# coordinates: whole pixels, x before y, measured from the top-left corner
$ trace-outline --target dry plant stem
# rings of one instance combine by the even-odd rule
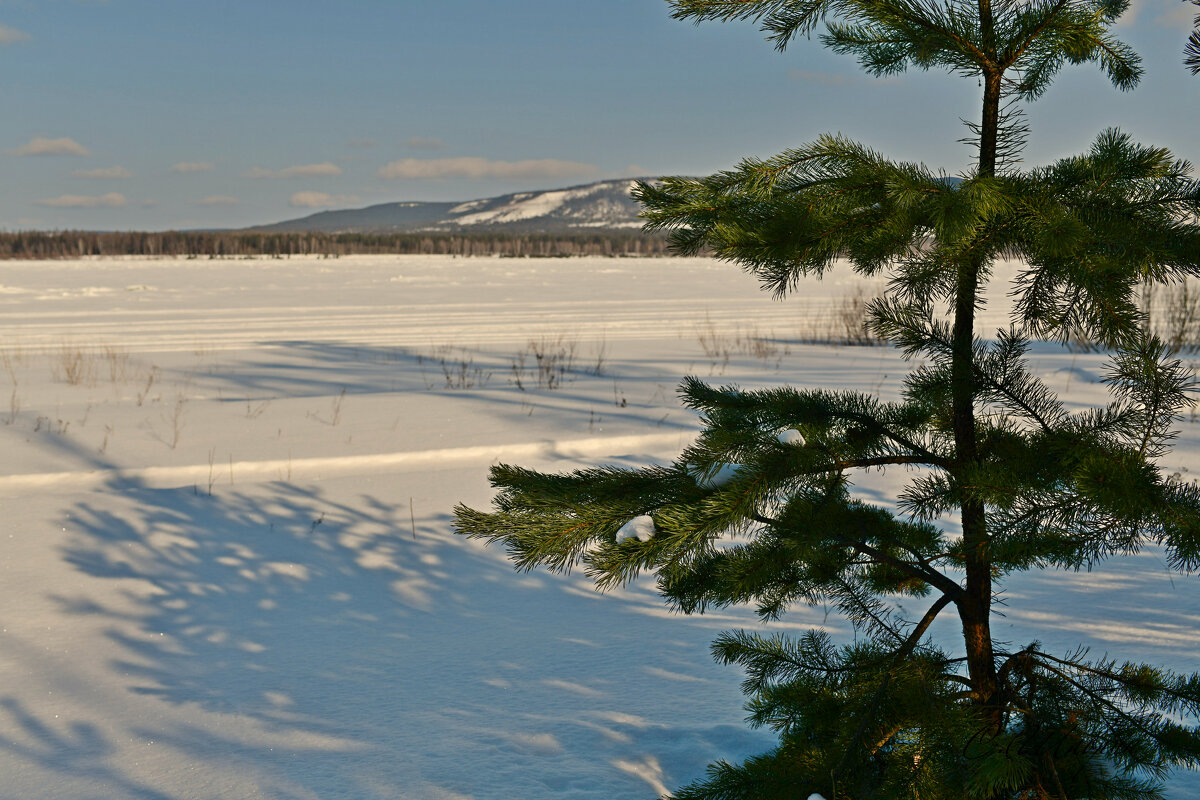
[[[566,340],[561,334],[555,338],[544,337],[538,340],[530,340],[527,351],[533,356],[536,367],[536,378],[539,388],[553,389],[561,387],[568,373],[573,371],[577,343],[573,340]]]
[[[616,407],[623,408],[627,407],[627,399],[622,392],[619,391],[615,378],[613,384],[614,404]]]
[[[1157,326],[1159,335],[1165,340],[1173,352],[1196,352],[1200,347],[1200,292],[1186,280],[1183,283],[1163,288],[1163,323]]]
[[[561,335],[554,337],[544,337],[530,340],[525,348],[510,358],[511,382],[521,391],[527,391],[527,383],[541,389],[553,390],[561,387],[575,371],[575,360],[579,342]],[[602,345],[591,373],[598,375],[603,368],[604,358],[604,346]]]
[[[179,394],[168,416],[168,421],[171,427],[172,437],[170,445],[171,449],[176,449],[179,442],[182,430],[184,426],[184,418],[185,408],[188,398],[183,394]]]
[[[881,345],[885,343],[870,332],[868,324],[868,306],[873,297],[868,297],[865,288],[859,285],[852,293],[842,297],[835,311],[832,324],[840,335],[840,342],[837,336],[831,336],[831,343],[840,343],[849,345],[868,346]]]
[[[524,371],[524,354],[520,353],[514,357],[511,363],[511,368],[513,375],[513,382],[520,391],[525,391],[525,387],[522,378]]]
[[[55,378],[70,385],[89,385],[94,382],[96,367],[94,355],[78,345],[69,342],[61,345],[55,361],[52,365],[52,372]]]
[[[601,339],[597,346],[594,363],[591,371],[594,376],[601,376],[606,362],[606,354],[607,348],[606,341]]]
[[[336,427],[340,422],[342,406],[347,390],[344,386],[339,394],[332,402],[331,421],[331,425]]]
[[[18,384],[17,372],[17,368],[24,365],[25,358],[23,353],[19,350],[0,349],[0,362],[4,367],[14,387]]]
[[[436,348],[431,357],[437,360],[442,370],[446,389],[469,389],[485,386],[491,377],[491,372],[475,365],[473,357],[467,349],[445,346]]]
[[[158,370],[157,366],[152,366],[148,374],[146,383],[142,390],[137,394],[136,403],[138,407],[142,406],[150,391],[155,381]]]
[[[790,354],[790,348],[786,345],[781,345],[779,339],[772,333],[763,334],[752,326],[744,327],[739,325],[731,332],[719,331],[707,315],[703,324],[697,326],[697,339],[706,355],[712,362],[714,373],[718,368],[723,375],[732,355],[744,355],[765,361],[776,359],[776,369],[781,366],[781,357]]]
[[[129,358],[128,353],[112,345],[105,345],[103,349],[103,358],[108,367],[110,382],[114,384],[126,382]]]
[[[246,414],[247,419],[257,419],[273,401],[273,398],[269,398],[260,402],[256,405],[247,399]]]

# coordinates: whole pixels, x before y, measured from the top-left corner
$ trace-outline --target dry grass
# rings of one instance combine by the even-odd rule
[[[1149,330],[1160,337],[1174,352],[1200,353],[1200,287],[1188,279],[1180,283],[1161,286],[1147,283],[1143,288],[1141,302]]]
[[[170,430],[170,436],[169,447],[173,450],[177,448],[185,422],[185,414],[188,396],[181,392],[177,396],[175,401],[164,414]]]
[[[606,362],[606,344],[602,341],[598,343],[595,350],[587,360],[588,366],[578,367],[577,362],[580,357],[580,345],[575,338],[561,334],[552,337],[548,336],[529,340],[526,347],[510,358],[510,382],[523,392],[529,387],[552,390],[560,388],[579,374],[598,376],[602,375]]]
[[[51,370],[54,380],[66,383],[73,386],[84,385],[90,386],[95,384],[98,362],[94,352],[88,349],[71,342],[64,342],[51,359]]]
[[[869,304],[877,297],[877,293],[869,293],[866,287],[859,285],[847,294],[832,302],[826,315],[811,320],[801,332],[801,341],[807,344],[823,344],[847,346],[879,346],[887,343],[875,335],[869,329]]]
[[[869,304],[874,297],[861,285],[848,294],[831,303],[823,312],[803,322],[792,342],[847,346],[878,346],[886,343],[869,331]],[[779,368],[783,357],[790,354],[789,339],[780,337],[772,332],[763,332],[752,325],[739,325],[730,330],[721,330],[707,316],[696,328],[697,339],[706,356],[713,362],[714,370],[724,371],[733,356],[750,357],[762,361],[774,360]]]
[[[66,341],[50,354],[50,368],[54,380],[74,386],[94,386],[103,378],[116,387],[141,378],[134,366],[126,349],[111,345],[87,347],[71,341]],[[11,360],[11,356],[0,355],[7,368]],[[10,375],[15,379],[15,370],[9,369]]]
[[[444,382],[444,389],[467,389],[482,388],[490,381],[492,374],[490,370],[476,364],[474,354],[466,348],[445,345],[434,348],[429,358],[439,366]],[[418,356],[418,363],[423,364],[426,357]],[[427,388],[433,388],[427,378],[426,382]]]
[[[10,348],[0,348],[0,363],[3,367],[13,385],[15,386],[19,383],[17,375],[18,370],[23,370],[27,364],[27,357],[25,351],[19,347],[14,347]]]

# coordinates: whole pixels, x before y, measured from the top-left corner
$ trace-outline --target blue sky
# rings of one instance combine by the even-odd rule
[[[916,71],[885,81],[862,76],[852,59],[827,53],[814,41],[797,41],[785,54],[776,53],[751,24],[692,24],[672,20],[663,0],[211,0],[0,0],[0,229],[150,229],[245,226],[302,216],[319,210],[412,200],[459,200],[636,175],[704,174],[728,167],[745,155],[767,156],[827,132],[842,132],[890,155],[957,172],[969,162],[959,118],[975,118],[978,90],[972,81]],[[1069,68],[1029,114],[1033,132],[1024,160],[1036,165],[1082,150],[1104,127],[1119,126],[1141,141],[1171,147],[1179,156],[1200,162],[1200,78],[1190,78],[1180,61],[1194,7],[1175,0],[1136,0],[1120,32],[1143,56],[1148,74],[1134,93],[1119,93],[1092,67]]]

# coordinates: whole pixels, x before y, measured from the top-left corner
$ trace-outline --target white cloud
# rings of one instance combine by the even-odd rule
[[[277,170],[269,170],[257,167],[245,173],[243,177],[254,179],[285,179],[303,177],[335,176],[342,174],[342,169],[333,163],[325,162],[324,163],[292,166]]]
[[[311,191],[295,192],[290,198],[289,203],[294,208],[319,208],[351,204],[359,201],[358,197],[350,195],[331,195],[323,192]]]
[[[124,167],[119,166],[115,166],[110,168],[104,168],[85,170],[77,170],[72,172],[72,176],[77,178],[98,179],[128,179],[133,177],[133,173]]]
[[[1195,17],[1200,11],[1195,5],[1179,3],[1177,2],[1163,9],[1155,19],[1155,22],[1166,27],[1179,28],[1186,30],[1192,27]]]
[[[170,166],[170,171],[180,173],[192,173],[213,170],[214,164],[207,162],[180,162]]]
[[[215,195],[208,196],[199,201],[199,205],[220,206],[239,205],[241,201],[237,198],[229,196]]]
[[[445,149],[446,143],[440,139],[423,137],[411,137],[406,141],[406,145],[410,148],[416,149],[437,150]]]
[[[30,40],[32,37],[27,33],[4,25],[0,25],[0,46],[12,44]]]
[[[34,137],[26,144],[12,151],[13,155],[22,156],[90,156],[90,151],[72,139],[66,137],[55,139],[50,139],[42,137]]]
[[[49,207],[64,208],[122,207],[127,205],[127,199],[119,193],[109,193],[99,196],[63,195],[56,198],[45,199],[37,201],[37,205]]]
[[[389,163],[378,171],[380,177],[392,179],[430,179],[455,177],[516,179],[521,178],[571,178],[591,175],[598,171],[597,167],[582,163],[550,159],[515,161],[517,162],[496,161],[475,157],[461,157],[441,159],[405,159]]]
[[[1196,6],[1176,0],[1139,0],[1131,4],[1127,12],[1121,16],[1117,23],[1117,27],[1131,27],[1141,20],[1144,12],[1149,14],[1149,20],[1153,24],[1169,27],[1181,27],[1190,29],[1196,12]]]

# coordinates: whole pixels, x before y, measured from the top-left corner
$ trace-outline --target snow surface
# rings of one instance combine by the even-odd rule
[[[237,260],[92,259],[63,262],[0,262],[0,658],[0,797],[40,799],[371,798],[519,800],[651,798],[699,777],[714,759],[737,760],[770,748],[771,736],[746,728],[737,671],[714,664],[707,647],[720,630],[761,625],[744,609],[687,617],[668,612],[647,582],[601,596],[581,574],[516,573],[501,551],[449,534],[453,504],[487,507],[487,465],[501,461],[557,471],[602,463],[636,465],[672,458],[695,437],[698,421],[678,404],[676,386],[685,373],[752,388],[790,383],[894,395],[905,365],[891,350],[799,344],[855,282],[844,270],[802,285],[792,300],[774,302],[738,269],[706,259],[540,260],[356,257]],[[1197,669],[1198,578],[1171,574],[1154,548],[1087,573],[1052,572],[1008,578],[996,634],[1017,644],[1037,638],[1052,652],[1087,643],[1098,654]],[[1075,409],[1102,401],[1103,357],[1045,347],[1034,350],[1035,368]],[[1188,420],[1165,467],[1186,477],[1199,465],[1200,426]],[[825,608],[799,608],[770,629],[849,631]],[[868,500],[889,503],[906,474],[871,475],[855,490]],[[565,366],[554,389],[539,384],[535,351]],[[1167,796],[1200,799],[1200,779],[1175,777]],[[953,641],[954,621],[945,617],[933,633]],[[984,319],[1003,304],[1002,285]]]

